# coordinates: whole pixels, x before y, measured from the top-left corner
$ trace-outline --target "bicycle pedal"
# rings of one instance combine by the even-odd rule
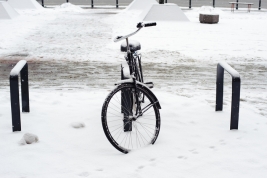
[[[154,86],[153,82],[146,82],[145,85],[149,88],[153,88]]]

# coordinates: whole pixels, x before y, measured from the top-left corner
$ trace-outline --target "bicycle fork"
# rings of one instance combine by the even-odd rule
[[[130,73],[133,80],[134,87],[134,91],[130,91],[130,96],[128,97],[132,98],[132,102],[130,104],[130,112],[127,113],[129,114],[124,113],[123,123],[124,125],[124,132],[132,131],[132,121],[135,121],[137,118],[137,114],[138,116],[138,117],[142,115],[141,106],[139,99],[137,88],[137,84],[135,75],[134,74],[135,71],[132,71],[132,67],[131,66],[133,65],[132,60],[133,57],[131,52],[130,51],[129,45],[128,38],[126,38],[127,50],[128,66],[129,64]],[[139,66],[141,62],[139,57],[138,56],[139,64]],[[143,76],[141,76],[141,80],[143,81]],[[136,113],[133,113],[134,112]]]

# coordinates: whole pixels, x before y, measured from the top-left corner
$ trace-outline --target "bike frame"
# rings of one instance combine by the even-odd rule
[[[141,56],[138,55],[138,54],[131,52],[128,38],[134,35],[138,32],[144,27],[154,26],[157,24],[155,23],[149,23],[145,24],[141,23],[138,23],[137,26],[138,29],[134,32],[124,36],[118,36],[114,39],[114,43],[115,42],[121,41],[125,39],[126,40],[127,50],[127,55],[126,59],[128,63],[129,68],[131,77],[133,81],[135,90],[134,96],[137,107],[136,111],[135,116],[138,116],[138,117],[144,113],[146,110],[143,112],[141,109],[141,102],[139,99],[137,89],[137,84],[136,80],[140,80],[141,81],[137,81],[142,83],[144,82],[143,79],[142,69],[141,62]],[[136,73],[138,72],[138,67],[136,63],[136,58],[137,58],[139,65],[140,73]],[[135,118],[136,119],[137,117]]]

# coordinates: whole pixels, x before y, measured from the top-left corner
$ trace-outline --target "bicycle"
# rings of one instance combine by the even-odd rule
[[[121,52],[127,52],[125,58],[126,62],[122,64],[121,73],[121,81],[117,82],[114,90],[110,92],[104,102],[101,115],[102,125],[105,134],[110,143],[118,150],[126,154],[130,151],[150,144],[154,144],[159,134],[161,121],[159,109],[161,109],[159,101],[150,89],[154,87],[152,82],[144,83],[141,62],[141,54],[137,51],[142,48],[139,42],[128,41],[128,38],[134,35],[144,27],[156,26],[156,23],[148,23],[144,24],[140,22],[137,25],[138,30],[125,36],[119,36],[115,38],[114,43],[125,39],[126,41],[121,44]]]

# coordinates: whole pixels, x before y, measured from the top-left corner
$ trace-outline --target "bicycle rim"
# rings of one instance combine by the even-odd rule
[[[141,102],[141,110],[148,106],[152,105],[143,115],[139,117],[135,120],[129,118],[135,114],[136,108],[136,103],[133,96],[135,92],[133,84],[122,84],[114,89],[108,96],[105,101],[103,105],[102,112],[102,125],[106,136],[112,145],[118,150],[124,153],[127,153],[132,150],[138,149],[145,146],[150,144],[154,144],[158,136],[160,129],[160,116],[158,108],[154,104],[153,98],[149,94],[145,88],[137,86],[137,91],[142,94],[146,98],[144,103]]]

